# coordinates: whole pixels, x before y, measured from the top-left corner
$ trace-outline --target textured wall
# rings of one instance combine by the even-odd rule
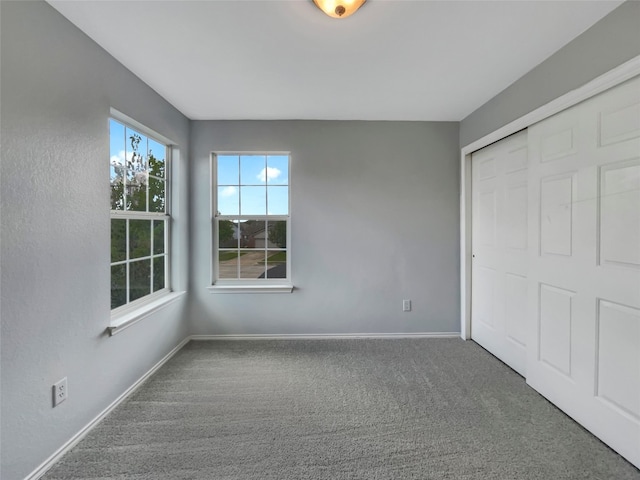
[[[193,121],[190,148],[193,155],[192,186],[192,332],[200,334],[282,334],[459,332],[459,200],[458,123],[402,122],[274,121]],[[210,181],[210,151],[292,151],[292,277],[296,290],[290,294],[212,294],[207,291],[210,280],[211,242]],[[407,314],[401,311],[403,298],[413,299],[413,311]]]
[[[623,4],[495,97],[465,118],[460,124],[460,147],[465,146],[545,104],[575,89],[640,54],[640,1],[630,0]]]
[[[1,2],[1,8],[1,214],[1,442],[1,479],[21,480],[112,402],[187,335],[183,313],[187,297],[112,338],[104,334],[110,318],[108,117],[112,106],[181,144],[181,155],[174,168],[178,187],[174,226],[174,246],[178,252],[186,252],[188,214],[186,192],[189,121],[44,2]],[[51,405],[51,385],[64,376],[68,377],[69,399],[54,409]],[[173,264],[177,290],[187,288],[187,263],[185,254],[177,256]]]

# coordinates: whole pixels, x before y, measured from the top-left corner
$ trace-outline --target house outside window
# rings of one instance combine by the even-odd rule
[[[256,153],[213,153],[212,160],[213,190],[212,194],[213,230],[213,287],[233,287],[262,289],[271,287],[275,291],[291,291],[290,258],[290,154],[278,152]]]
[[[117,118],[110,118],[110,160],[111,212],[111,303],[112,315],[140,306],[169,292],[169,213],[169,149],[167,144],[139,126],[133,126]]]

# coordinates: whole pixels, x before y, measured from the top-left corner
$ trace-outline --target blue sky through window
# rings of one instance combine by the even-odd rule
[[[125,133],[124,135],[125,126],[111,119],[110,124],[110,173],[112,182],[116,177],[116,168],[119,164],[124,168],[125,146]]]
[[[270,185],[288,185],[288,179],[289,157],[281,155],[267,156],[267,183]]]
[[[264,175],[266,164],[266,156],[245,155],[240,157],[240,185],[265,185]]]
[[[217,181],[218,185],[217,200],[217,208],[221,215],[288,215],[289,200],[288,195],[289,157],[285,155],[217,155]]]

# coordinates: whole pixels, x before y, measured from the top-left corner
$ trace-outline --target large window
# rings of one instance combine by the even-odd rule
[[[111,196],[111,308],[121,310],[159,296],[161,292],[168,292],[168,228],[168,146],[124,122],[111,118],[110,123],[110,174]]]
[[[290,202],[290,155],[286,153],[215,153],[212,160],[213,184],[214,280],[216,286],[286,284],[290,282],[289,244],[290,230],[289,216]]]

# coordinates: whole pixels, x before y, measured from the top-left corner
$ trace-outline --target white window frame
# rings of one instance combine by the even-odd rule
[[[291,174],[292,154],[288,151],[216,151],[211,153],[210,158],[211,183],[210,187],[211,197],[211,230],[212,234],[211,279],[211,284],[208,288],[211,293],[291,293],[294,289],[291,278],[291,201],[292,197]],[[217,157],[226,155],[237,156],[249,155],[264,156],[288,156],[288,215],[218,215],[217,200],[218,191],[217,170]],[[253,220],[276,221],[286,221],[286,246],[285,250],[287,259],[286,267],[286,278],[244,279],[219,279],[219,247],[218,224],[219,220]]]
[[[129,220],[160,220],[164,222],[164,250],[165,286],[161,289],[112,309],[110,323],[108,330],[111,335],[117,333],[180,297],[184,292],[172,293],[171,286],[171,194],[171,155],[174,142],[115,109],[110,110],[109,122],[113,120],[165,146],[165,212],[145,212],[121,210],[110,210],[110,223],[112,219]],[[110,262],[110,277],[112,264],[129,264],[129,240],[127,232],[126,260],[118,262]],[[153,258],[153,235],[151,235],[151,250],[149,259]],[[127,273],[127,300],[129,297],[129,277]],[[151,262],[151,282],[153,282],[153,262]],[[147,258],[142,257],[138,261]]]

